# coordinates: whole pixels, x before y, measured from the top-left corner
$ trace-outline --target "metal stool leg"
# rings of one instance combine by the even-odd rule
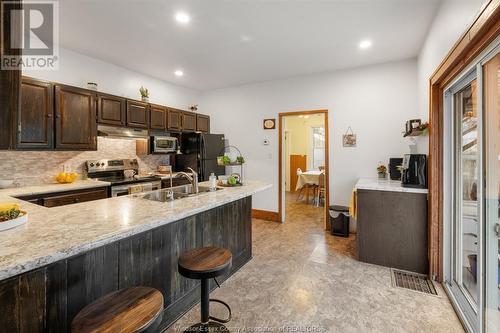
[[[206,325],[209,321],[209,300],[210,302],[209,295],[209,281],[208,279],[205,279],[201,280],[201,323]]]
[[[187,333],[224,333],[230,331],[222,324],[229,322],[232,316],[230,308],[228,304],[220,300],[214,299],[209,299],[209,291],[210,293],[209,283],[210,279],[201,279],[201,311],[201,322],[192,326],[185,331]],[[228,318],[226,319],[221,319],[216,317],[210,316],[209,311],[210,313],[209,306],[210,302],[216,302],[221,304],[225,306],[229,313]],[[219,285],[217,281],[215,282]]]

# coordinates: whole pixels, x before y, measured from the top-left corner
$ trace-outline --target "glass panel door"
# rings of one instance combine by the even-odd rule
[[[475,79],[454,95],[457,119],[457,147],[456,156],[458,157],[456,187],[457,226],[456,245],[462,262],[457,262],[455,280],[462,290],[474,309],[477,309],[479,291],[477,281],[477,263],[479,248],[479,218],[478,195],[477,191],[479,174],[478,124],[477,103],[477,80]]]
[[[485,189],[486,193],[485,199],[486,211],[486,269],[486,309],[485,313],[486,329],[487,332],[500,332],[500,220],[500,54],[497,54],[483,66],[483,104],[485,119],[485,175],[486,185]]]
[[[480,275],[480,225],[481,220],[480,209],[480,197],[478,193],[480,175],[480,128],[478,104],[478,89],[476,73],[475,71],[449,89],[448,103],[452,121],[452,156],[451,160],[452,176],[450,236],[451,239],[449,253],[450,262],[449,275],[446,280],[450,290],[472,329],[477,330],[479,321],[478,312],[480,301],[480,290],[478,282]]]

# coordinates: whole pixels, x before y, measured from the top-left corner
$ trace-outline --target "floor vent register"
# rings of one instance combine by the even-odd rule
[[[437,292],[432,281],[425,275],[407,271],[394,269],[391,269],[392,286],[407,289],[414,291],[433,295],[437,295]]]

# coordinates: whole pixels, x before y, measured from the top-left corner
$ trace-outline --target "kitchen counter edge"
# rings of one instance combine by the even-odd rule
[[[401,184],[401,181],[395,180],[386,180],[373,178],[360,178],[356,184],[354,188],[357,190],[368,190],[387,191],[408,193],[427,194],[429,189],[403,187]]]
[[[175,222],[196,214],[257,193],[271,188],[272,184],[256,181],[247,181],[248,186],[229,188],[216,192],[203,194],[197,197],[178,199],[179,207],[163,215],[147,219],[144,223],[138,222],[128,229],[120,228],[120,222],[114,231],[107,232],[102,236],[96,235],[90,240],[67,247],[60,248],[49,253],[39,254],[34,248],[33,253],[26,258],[26,246],[34,247],[33,243],[23,239],[13,248],[5,249],[5,243],[1,241],[5,237],[22,235],[24,230],[22,226],[17,229],[8,230],[0,233],[0,246],[0,280],[4,280],[9,278],[91,250],[135,235],[169,223]],[[75,210],[79,205],[86,206],[108,200],[139,200],[130,196],[111,198],[68,206]],[[62,207],[51,208],[39,207],[47,212],[56,209],[61,209]],[[192,206],[203,199],[204,203],[198,206]],[[40,239],[35,236],[32,241],[35,243]],[[5,254],[6,249],[8,259],[2,258]],[[162,205],[157,202],[150,202],[154,205]],[[42,243],[37,247],[43,251]],[[17,193],[10,195],[23,195]],[[19,200],[12,198],[14,202]],[[75,225],[76,230],[80,229]],[[16,255],[21,257],[16,259]],[[2,199],[6,198],[5,194]]]

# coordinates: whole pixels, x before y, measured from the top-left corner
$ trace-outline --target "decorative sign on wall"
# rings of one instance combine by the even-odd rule
[[[263,124],[263,128],[266,129],[275,129],[276,122],[275,119],[264,119]]]
[[[357,143],[357,141],[356,134],[354,134],[351,127],[349,126],[346,132],[343,136],[343,147],[356,147]]]

